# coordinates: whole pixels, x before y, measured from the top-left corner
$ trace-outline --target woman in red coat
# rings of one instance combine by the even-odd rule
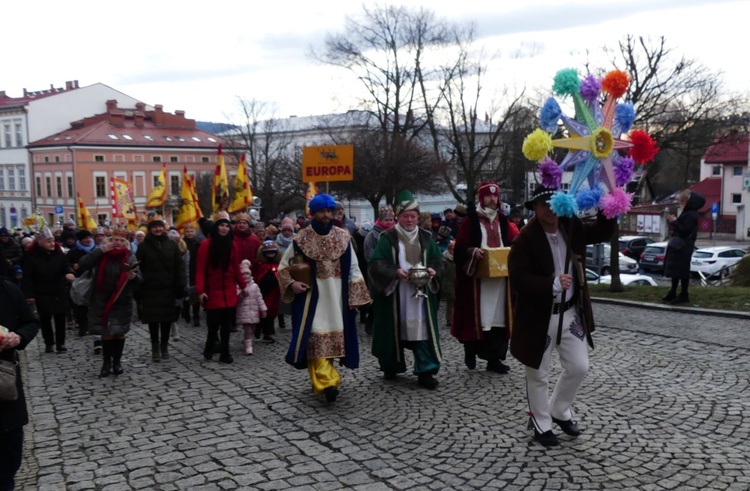
[[[246,283],[240,269],[238,253],[234,246],[229,217],[226,212],[219,212],[213,224],[209,239],[202,242],[198,250],[195,278],[196,293],[206,312],[208,331],[204,354],[204,359],[211,360],[213,355],[213,345],[218,333],[220,338],[220,363],[232,363],[233,359],[229,351],[229,337],[238,297],[237,286],[244,292]]]

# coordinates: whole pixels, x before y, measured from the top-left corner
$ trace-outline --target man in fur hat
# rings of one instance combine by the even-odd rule
[[[475,276],[477,264],[483,257],[487,248],[508,247],[518,233],[509,227],[507,217],[500,213],[499,186],[494,182],[483,182],[478,189],[478,205],[471,204],[467,211],[467,217],[462,223],[455,243],[454,258],[456,269],[456,293],[454,317],[450,331],[464,346],[464,362],[470,370],[476,369],[476,356],[487,361],[487,371],[503,374],[508,373],[509,367],[502,362],[506,359],[511,324],[510,293],[507,277],[479,278]]]
[[[539,185],[535,190],[530,200],[525,203],[526,208],[534,211],[534,215],[512,244],[509,259],[510,280],[516,294],[511,349],[512,355],[525,365],[527,397],[529,406],[529,429],[534,429],[534,439],[546,447],[560,444],[552,429],[553,422],[568,435],[575,437],[582,432],[573,420],[572,406],[578,389],[587,373],[589,364],[587,342],[593,348],[591,333],[594,329],[593,318],[584,269],[586,245],[608,240],[617,229],[616,219],[607,219],[599,213],[595,221],[584,223],[576,217],[558,217],[551,208],[550,200],[556,190]],[[552,352],[558,350],[562,370],[551,396],[548,389],[551,368]]]
[[[414,357],[414,372],[418,377],[418,384],[430,390],[435,389],[439,382],[433,377],[439,370],[441,362],[441,353],[439,341],[439,328],[437,323],[438,295],[444,267],[441,254],[429,231],[418,227],[419,205],[409,190],[399,193],[396,207],[397,225],[381,233],[368,267],[373,293],[373,310],[374,314],[372,352],[378,359],[386,380],[392,380],[400,373],[406,372],[403,348],[412,350]],[[429,281],[424,287],[424,294],[419,296],[415,286],[409,282],[409,272],[413,267],[425,267],[429,276]]]
[[[358,342],[355,317],[357,308],[370,303],[370,296],[350,241],[349,233],[343,229],[333,226],[334,199],[326,194],[318,194],[309,202],[309,209],[313,219],[308,227],[301,229],[283,256],[278,270],[283,301],[292,304],[292,338],[286,358],[286,362],[299,369],[308,369],[313,389],[316,394],[324,394],[328,403],[336,401],[341,383],[341,378],[333,363],[334,358],[342,358],[341,363],[348,368],[358,368],[359,361]],[[304,262],[308,266],[300,268],[309,273],[309,278],[302,278],[297,260]]]

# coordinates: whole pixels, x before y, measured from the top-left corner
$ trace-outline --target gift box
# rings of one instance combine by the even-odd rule
[[[509,275],[508,264],[508,256],[510,251],[510,247],[501,247],[497,248],[491,248],[483,249],[484,253],[483,258],[478,262],[476,270],[475,276],[479,278],[487,278],[506,277]]]

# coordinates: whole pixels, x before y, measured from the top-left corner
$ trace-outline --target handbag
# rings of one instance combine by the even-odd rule
[[[18,353],[14,349],[13,361],[4,360],[0,360],[0,400],[9,401],[16,401],[18,398],[18,392],[16,383],[17,377]]]
[[[89,269],[80,276],[74,279],[70,288],[70,296],[73,303],[79,306],[88,306],[90,297],[92,293],[94,281],[94,269]]]
[[[677,236],[674,236],[669,239],[668,243],[668,247],[678,250],[682,249],[685,245],[685,241],[681,238]]]

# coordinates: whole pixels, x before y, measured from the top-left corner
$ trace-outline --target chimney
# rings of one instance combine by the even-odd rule
[[[175,115],[182,119],[186,118],[185,117],[185,111],[183,110],[175,110]]]
[[[155,108],[155,112],[160,113],[164,112],[163,111],[163,105],[159,104],[157,104],[153,107]]]
[[[72,90],[73,88],[73,82],[71,81],[66,81],[65,84],[65,90]]]
[[[141,112],[145,111],[145,103],[141,102],[137,102],[135,106],[136,110]]]
[[[133,115],[133,118],[135,126],[142,127],[144,126],[144,113],[140,111],[136,111]]]
[[[73,82],[74,84],[74,88],[77,89],[79,88],[79,82],[78,80],[74,80]]]
[[[107,111],[110,112],[117,109],[117,101],[113,99],[109,99],[111,100],[107,100],[106,103]]]
[[[124,112],[117,109],[113,109],[115,110],[109,111],[109,120],[110,124],[119,125],[124,125],[125,116]]]

